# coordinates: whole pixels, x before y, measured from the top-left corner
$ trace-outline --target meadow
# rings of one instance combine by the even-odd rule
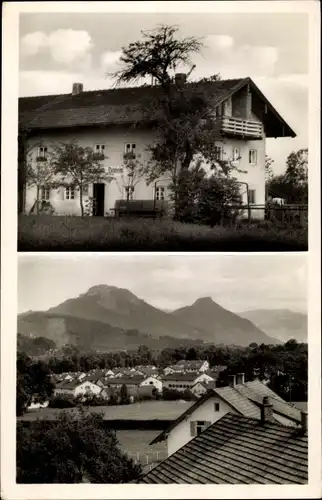
[[[167,219],[160,220],[148,219],[122,219],[98,217],[59,216],[43,215],[34,216],[28,215],[19,215],[18,220],[18,251],[172,251],[292,251],[306,251],[308,246],[307,228],[295,227],[288,227],[284,225],[275,224],[270,221],[261,221],[229,227],[225,226],[210,226],[194,224],[186,224]]]
[[[189,407],[193,404],[192,402],[180,401],[147,401],[143,402],[126,405],[104,406],[96,406],[86,407],[86,411],[93,412],[104,413],[104,420],[171,420],[175,419]],[[62,411],[74,412],[75,408],[68,409],[64,410],[60,409],[47,407],[33,410],[29,410],[17,420],[32,421],[38,418],[44,418],[53,419],[57,418]]]

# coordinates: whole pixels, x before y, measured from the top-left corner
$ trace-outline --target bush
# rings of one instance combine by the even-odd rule
[[[141,466],[134,463],[120,448],[115,433],[107,429],[104,425],[103,414],[87,414],[80,410],[72,413],[63,412],[56,421],[50,421],[45,419],[35,421],[26,427],[21,421],[17,425],[17,482],[33,484],[60,483],[128,483],[138,478],[142,472]]]

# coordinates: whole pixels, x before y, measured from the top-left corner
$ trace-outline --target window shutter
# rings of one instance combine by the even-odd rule
[[[211,422],[210,421],[206,421],[204,425],[204,427],[205,429],[209,427],[211,424]]]
[[[192,437],[196,436],[197,432],[196,431],[196,422],[190,422],[190,433]]]
[[[59,190],[59,196],[60,200],[64,201],[65,197],[65,189],[64,187],[60,187]]]

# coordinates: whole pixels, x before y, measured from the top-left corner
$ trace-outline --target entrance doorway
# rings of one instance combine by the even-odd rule
[[[96,216],[104,216],[105,198],[105,184],[103,183],[94,183],[93,186],[93,190],[94,206],[93,215]]]

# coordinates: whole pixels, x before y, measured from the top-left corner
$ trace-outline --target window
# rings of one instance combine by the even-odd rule
[[[190,422],[190,430],[191,436],[195,436],[199,434],[205,430],[205,429],[211,425],[211,422],[209,421],[193,421],[195,422]]]
[[[105,145],[103,144],[96,144],[95,146],[95,150],[94,150],[96,154],[104,155],[105,151]]]
[[[136,155],[136,144],[134,143],[126,143],[125,146],[125,154],[131,154],[133,159],[135,159]]]
[[[165,198],[165,188],[163,187],[156,187],[155,190],[155,199],[158,200],[164,200]]]
[[[220,411],[220,407],[219,403],[214,403],[214,410],[215,412],[219,412]]]
[[[46,186],[42,186],[44,187],[41,187],[41,199],[45,201],[48,201],[50,198],[50,188]]]
[[[233,148],[233,161],[238,161],[240,158],[240,152],[239,148]]]
[[[223,152],[223,148],[220,146],[215,146],[215,159],[218,160],[222,160]]]
[[[252,189],[250,189],[249,192],[249,203],[251,204],[255,204],[256,202],[256,190]]]
[[[249,163],[253,165],[256,165],[257,163],[257,151],[255,150],[249,150]]]
[[[70,186],[68,187],[66,187],[65,194],[66,201],[67,200],[73,200],[75,198],[75,194],[74,187]]]
[[[43,146],[42,147],[38,147],[38,158],[45,158],[46,160],[47,156],[47,147]]]

